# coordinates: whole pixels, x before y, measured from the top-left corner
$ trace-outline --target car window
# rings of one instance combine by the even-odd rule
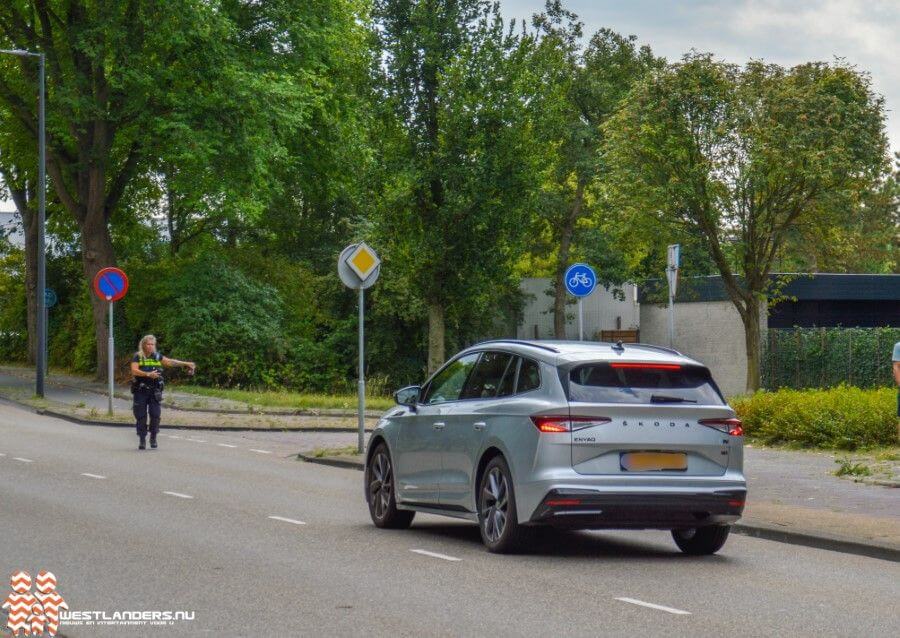
[[[519,363],[521,359],[520,357],[512,356],[499,386],[497,397],[503,397],[513,395],[515,391],[516,376]]]
[[[539,388],[541,383],[540,378],[539,366],[537,362],[529,359],[522,359],[520,366],[516,391],[517,394],[530,391]]]
[[[493,398],[497,396],[500,385],[514,355],[498,352],[483,352],[465,386],[459,398],[464,399]]]
[[[479,354],[473,353],[459,358],[452,362],[435,376],[430,383],[422,403],[427,404],[434,404],[457,400],[471,371],[477,361]]]
[[[654,403],[694,403],[706,405],[723,405],[724,402],[707,369],[699,366],[626,364],[622,366],[616,366],[609,363],[594,363],[577,367],[570,372],[569,397],[570,401],[609,403],[649,404]]]

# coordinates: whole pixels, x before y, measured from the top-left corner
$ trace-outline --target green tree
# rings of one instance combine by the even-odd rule
[[[11,0],[0,5],[0,46],[45,51],[48,62],[48,173],[59,205],[77,222],[84,276],[89,282],[100,268],[115,264],[116,256],[110,228],[119,216],[134,212],[123,205],[139,182],[145,187],[154,175],[181,198],[171,200],[184,205],[178,220],[215,213],[230,220],[259,210],[256,200],[245,195],[268,182],[270,175],[288,155],[284,141],[294,136],[315,136],[314,115],[330,102],[332,67],[345,57],[338,53],[361,43],[363,0],[297,2],[278,0],[262,3],[245,0],[97,0]],[[0,100],[33,139],[35,134],[34,63],[23,59],[17,68],[5,62],[0,65]],[[104,303],[95,298],[92,302],[99,372],[105,369],[106,333]],[[192,230],[172,225],[180,242]]]
[[[807,63],[790,69],[754,61],[742,67],[714,61],[710,54],[692,54],[650,76],[633,89],[625,106],[605,125],[610,141],[604,155],[615,168],[614,185],[623,211],[678,225],[701,238],[744,325],[747,356],[747,390],[759,388],[760,304],[765,299],[772,269],[790,233],[801,224],[815,224],[824,218],[848,210],[854,199],[882,178],[888,167],[883,100],[872,92],[869,77],[844,64]]]
[[[491,290],[517,290],[510,267],[525,231],[529,199],[533,139],[525,113],[526,96],[533,90],[524,58],[520,54],[512,28],[507,31],[496,7],[483,0],[382,0],[376,3],[377,32],[384,63],[380,84],[390,113],[386,115],[383,156],[386,167],[377,229],[389,268],[396,269],[428,317],[428,371],[434,370],[444,361],[448,318],[467,336],[473,335],[472,322],[481,327],[493,320],[497,310],[490,308]]]
[[[544,240],[535,244],[536,250],[553,255],[552,273],[554,284],[554,331],[557,338],[565,338],[565,307],[567,296],[563,276],[574,255],[591,259],[605,284],[622,283],[628,271],[624,250],[617,249],[609,239],[619,233],[618,223],[602,220],[604,175],[603,159],[599,151],[605,135],[602,125],[614,114],[632,85],[651,69],[660,65],[647,46],[637,47],[635,36],[623,36],[609,29],[599,29],[584,47],[582,40],[582,25],[574,14],[563,9],[560,0],[548,0],[545,12],[534,16],[533,23],[536,30],[531,60],[540,77],[538,97],[534,104],[536,128],[545,147],[541,195],[537,217],[537,236]]]

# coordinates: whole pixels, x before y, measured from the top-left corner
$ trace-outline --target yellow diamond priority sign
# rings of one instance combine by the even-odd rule
[[[344,284],[351,288],[368,288],[377,280],[381,262],[376,252],[364,242],[348,246],[342,251],[338,263],[338,270],[340,277]]]

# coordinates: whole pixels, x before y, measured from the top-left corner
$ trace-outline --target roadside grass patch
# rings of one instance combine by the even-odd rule
[[[839,468],[833,473],[837,476],[872,476],[871,468],[863,463],[853,463],[851,459],[841,458],[834,461],[839,464]]]
[[[765,444],[854,451],[860,449],[897,445],[898,439],[898,424],[896,414],[896,391],[890,388],[864,389],[843,385],[828,389],[761,391],[752,395],[733,398],[730,403],[743,423],[744,430],[749,439]]]
[[[358,454],[356,445],[350,445],[350,446],[323,448],[316,448],[309,453],[309,455],[315,458],[319,458],[335,456],[357,456]]]
[[[353,410],[357,408],[357,395],[335,394],[336,395],[284,391],[213,388],[190,385],[178,385],[171,388],[180,392],[236,401],[245,404],[248,412],[264,408],[321,409],[332,409]],[[374,396],[366,398],[366,407],[375,410],[385,410],[395,405],[391,397]]]

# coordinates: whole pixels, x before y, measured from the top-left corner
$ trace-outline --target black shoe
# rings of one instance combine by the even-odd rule
[[[145,437],[140,437],[138,449],[142,450],[146,449],[146,442]]]
[[[157,448],[157,441],[156,436],[151,434],[150,441],[150,446],[153,450]]]

